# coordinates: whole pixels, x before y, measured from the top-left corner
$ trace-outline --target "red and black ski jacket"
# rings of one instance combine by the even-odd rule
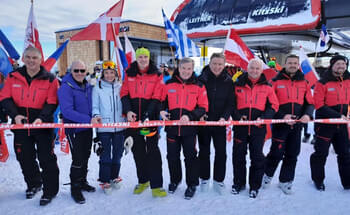
[[[181,80],[179,73],[176,69],[171,79],[167,81],[166,85],[164,87],[162,97],[162,110],[168,110],[171,120],[179,120],[183,115],[187,115],[191,121],[196,121],[200,119],[208,110],[208,102],[207,93],[204,85],[198,81],[197,77],[193,73],[191,78],[186,81]],[[178,136],[184,136],[196,134],[197,130],[197,127],[189,126],[168,126],[164,129],[168,132],[167,133]]]
[[[209,66],[206,66],[202,71],[201,75],[197,78],[205,85],[208,97],[209,105],[209,110],[207,114],[208,116],[208,121],[216,121],[223,117],[227,121],[232,114],[233,105],[234,101],[233,82],[231,78],[228,74],[226,70],[222,71],[222,73],[217,77],[212,73]]]
[[[54,75],[48,72],[41,66],[39,73],[32,78],[28,76],[25,65],[17,70],[10,73],[8,77],[6,78],[4,87],[1,92],[0,99],[2,105],[6,110],[10,117],[13,119],[18,115],[22,115],[27,117],[28,123],[32,123],[35,119],[40,118],[44,122],[53,122],[53,114],[57,107],[58,102],[57,99],[57,90],[59,86],[58,80],[56,79]],[[30,81],[26,80],[30,78]]]
[[[130,68],[126,71],[126,75],[121,88],[120,95],[122,103],[123,109],[123,113],[126,114],[131,111],[137,114],[137,120],[143,120],[147,118],[151,120],[159,120],[160,100],[162,92],[163,81],[163,77],[154,64],[150,62],[147,72],[141,73],[139,69],[136,61],[131,64]]]
[[[283,70],[279,72],[277,76],[273,80],[272,84],[279,103],[279,109],[275,116],[276,119],[283,119],[286,114],[290,114],[295,115],[299,118],[306,114],[312,118],[313,116],[313,112],[314,108],[313,103],[313,98],[311,93],[311,89],[304,77],[304,75],[299,69],[293,77],[288,74],[284,68]]]
[[[257,118],[264,119],[272,119],[274,115],[278,110],[278,101],[276,96],[271,85],[267,81],[263,73],[255,85],[254,86],[248,77],[248,73],[245,72],[240,76],[238,81],[234,83],[235,100],[233,112],[233,120],[240,120],[243,115],[247,116],[247,120],[256,120]]]
[[[339,118],[343,115],[346,116],[348,111],[348,107],[350,100],[350,75],[348,71],[345,71],[342,78],[338,78],[333,75],[331,70],[327,70],[324,74],[322,78],[316,83],[314,91],[314,101],[316,112],[316,119],[323,118]]]

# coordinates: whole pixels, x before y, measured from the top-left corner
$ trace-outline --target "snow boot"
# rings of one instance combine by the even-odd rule
[[[152,196],[155,197],[166,197],[167,195],[166,191],[162,188],[156,188],[152,189]]]
[[[323,192],[321,191],[325,191],[325,186],[323,182],[319,183],[314,182],[315,188],[320,191]]]
[[[286,182],[284,183],[280,182],[278,186],[284,193],[288,195],[292,194],[292,182]]]
[[[258,190],[251,189],[249,192],[249,197],[252,198],[256,198],[258,194]]]
[[[112,188],[117,190],[120,189],[122,180],[123,179],[119,177],[111,181]]]
[[[195,194],[196,190],[196,186],[191,186],[187,187],[187,188],[184,195],[185,197],[185,199],[190,200]]]
[[[110,183],[101,183],[100,185],[102,189],[105,194],[110,195],[112,191],[112,187]]]
[[[82,193],[81,184],[82,183],[72,183],[71,186],[71,195],[75,202],[79,204],[83,204],[85,203],[85,199]]]
[[[26,199],[32,199],[35,195],[36,193],[42,190],[42,186],[40,184],[39,186],[35,186],[27,189],[26,192]]]
[[[223,182],[219,182],[214,180],[213,185],[214,190],[219,194],[222,195],[224,192],[225,188],[225,184]]]
[[[146,190],[150,185],[150,182],[145,182],[147,183],[138,184],[135,186],[134,191],[133,193],[136,194],[140,194]]]
[[[232,185],[232,188],[231,193],[235,195],[239,194],[242,190],[245,190],[245,186],[237,185],[233,184],[235,185]]]
[[[49,195],[43,194],[40,200],[40,206],[45,206],[49,204],[55,196],[51,196]]]
[[[272,177],[266,176],[268,175],[264,174],[262,180],[262,187],[266,189],[267,188],[270,186],[272,179]]]
[[[200,186],[201,192],[208,192],[209,188],[209,180],[207,180],[201,179]]]
[[[176,190],[178,186],[178,183],[170,183],[168,187],[168,193],[169,193],[173,194]]]
[[[96,191],[95,187],[94,187],[90,185],[89,184],[87,181],[83,181],[81,184],[81,190],[84,191],[90,192],[94,192]]]

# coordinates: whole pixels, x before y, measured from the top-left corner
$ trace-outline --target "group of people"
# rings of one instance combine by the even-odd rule
[[[177,68],[164,84],[163,75],[150,59],[150,51],[146,48],[137,48],[135,60],[126,72],[124,80],[120,80],[115,63],[111,61],[103,61],[101,77],[93,88],[86,80],[87,70],[83,61],[73,61],[69,73],[64,76],[61,83],[41,66],[41,53],[35,48],[29,47],[24,51],[23,58],[24,66],[10,73],[6,80],[0,96],[1,105],[15,124],[52,122],[53,114],[59,104],[64,123],[111,123],[127,121],[132,122],[154,120],[177,120],[181,122],[200,121],[257,120],[256,124],[233,127],[234,135],[232,158],[233,166],[233,183],[231,192],[236,195],[246,188],[247,181],[246,158],[248,148],[250,157],[249,178],[249,197],[256,198],[261,187],[268,187],[280,161],[283,161],[279,176],[279,186],[284,193],[291,194],[297,160],[300,150],[302,124],[314,118],[314,108],[316,119],[331,118],[340,118],[348,121],[347,112],[350,99],[350,76],[347,70],[348,62],[346,57],[338,55],[331,59],[329,68],[315,87],[313,97],[309,85],[299,67],[299,58],[295,55],[287,55],[285,62],[285,66],[272,81],[267,80],[263,73],[263,62],[259,59],[253,59],[249,62],[247,71],[240,74],[235,82],[225,68],[225,56],[221,53],[213,53],[209,63],[198,77],[194,73],[194,61],[189,58],[181,59]],[[158,145],[159,131],[158,127],[144,128],[97,128],[97,137],[101,144],[99,167],[99,181],[104,193],[109,194],[114,189],[119,189],[122,180],[119,175],[124,147],[131,148],[135,162],[138,182],[133,191],[137,196],[150,187],[153,197],[164,197],[175,192],[182,180],[181,148],[184,156],[187,188],[184,193],[185,199],[190,199],[195,195],[198,184],[202,192],[208,191],[210,182],[210,150],[212,141],[215,149],[214,163],[213,188],[219,195],[225,191],[226,159],[226,128],[222,126],[179,126],[166,126],[167,157],[170,176],[168,190],[163,189],[163,181],[161,153]],[[27,185],[26,196],[30,200],[39,190],[44,189],[39,205],[47,205],[57,195],[59,188],[59,170],[54,152],[53,129],[23,129],[14,131],[14,149]],[[325,174],[324,167],[331,142],[337,154],[339,172],[344,189],[350,189],[350,157],[347,124],[315,124],[316,140],[314,144],[315,151],[310,157],[311,173],[316,189],[321,191],[325,190]],[[91,153],[93,132],[92,128],[70,128],[66,131],[72,155],[70,174],[71,195],[75,202],[82,204],[86,202],[82,191],[93,192],[97,190],[87,182],[88,162]],[[259,124],[259,119],[287,119],[286,123],[272,125],[272,142],[270,150],[266,158],[263,153],[266,130],[266,124]],[[195,150],[198,138],[199,153]],[[38,157],[40,168],[35,158]]]

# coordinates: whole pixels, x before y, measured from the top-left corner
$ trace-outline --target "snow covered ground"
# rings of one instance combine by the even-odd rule
[[[310,155],[313,151],[312,145],[303,143],[296,171],[296,177],[292,195],[285,195],[278,189],[278,176],[274,177],[272,184],[268,189],[261,189],[257,199],[249,199],[247,190],[238,195],[231,195],[230,190],[232,183],[232,164],[231,159],[232,143],[228,143],[227,148],[228,154],[226,180],[225,178],[226,190],[224,195],[220,196],[211,189],[206,193],[197,192],[193,200],[184,200],[183,195],[186,188],[184,180],[174,195],[170,194],[164,198],[153,198],[150,189],[140,195],[133,195],[132,192],[137,180],[134,162],[131,153],[123,157],[122,162],[121,176],[123,180],[122,188],[107,196],[100,189],[96,180],[98,176],[98,157],[93,153],[90,158],[88,179],[92,185],[98,187],[97,192],[93,193],[84,193],[86,198],[86,205],[77,205],[70,196],[70,186],[62,184],[69,182],[70,155],[66,155],[59,151],[59,146],[55,147],[58,158],[58,163],[60,170],[60,190],[58,196],[46,207],[38,206],[41,193],[36,195],[34,199],[26,200],[24,193],[26,188],[20,168],[13,151],[13,143],[9,144],[10,152],[10,159],[5,163],[0,163],[0,215],[21,214],[43,214],[47,215],[54,214],[114,214],[129,215],[138,214],[146,215],[150,214],[155,215],[175,215],[179,214],[183,215],[236,214],[279,214],[348,214],[350,210],[350,191],[344,191],[341,186],[336,163],[336,156],[331,148],[326,167],[326,192],[315,191],[310,177],[309,160]],[[169,182],[169,175],[166,158],[165,132],[162,132],[160,141],[163,163],[164,189]],[[267,142],[264,149],[265,154],[269,150],[270,142]],[[12,136],[7,136],[8,141],[12,141]]]

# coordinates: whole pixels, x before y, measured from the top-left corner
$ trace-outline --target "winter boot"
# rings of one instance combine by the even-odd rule
[[[112,180],[111,182],[112,188],[117,190],[120,189],[122,180],[123,179],[119,177],[117,178]]]
[[[152,196],[155,197],[166,197],[167,195],[166,191],[162,188],[156,188],[152,189]]]
[[[268,188],[270,186],[272,179],[272,177],[270,177],[265,174],[264,173],[262,180],[262,187],[264,188]]]
[[[223,182],[219,182],[214,180],[213,185],[214,190],[219,194],[222,195],[224,192],[225,188],[225,184]]]
[[[82,193],[81,184],[82,183],[71,183],[71,195],[75,202],[79,204],[83,204],[85,203],[85,199]]]
[[[323,182],[319,183],[314,182],[315,188],[320,191],[323,192],[321,191],[325,191],[325,186]]]
[[[187,188],[184,195],[185,197],[185,199],[190,200],[194,195],[196,191],[196,186],[191,186],[187,187]]]
[[[200,186],[201,192],[208,192],[209,188],[209,180],[207,180],[201,179]]]
[[[284,183],[280,182],[278,186],[284,193],[288,195],[292,194],[292,182],[286,182]]]
[[[256,198],[258,194],[258,190],[251,189],[249,192],[249,197],[252,198]]]
[[[94,187],[88,184],[90,183],[86,182],[88,181],[86,180],[82,182],[81,185],[81,190],[84,191],[90,192],[94,192],[96,191],[95,187]]]
[[[232,185],[232,188],[231,193],[235,195],[239,194],[242,190],[245,190],[245,186],[237,185],[233,184],[235,185]]]
[[[147,183],[138,184],[135,186],[134,191],[133,193],[136,194],[140,194],[146,190],[150,185],[150,182],[145,182]]]
[[[32,187],[31,187],[26,190],[26,199],[32,199],[35,195],[36,193],[42,190],[42,186],[40,185]]]
[[[173,194],[176,190],[179,184],[177,183],[170,183],[168,187],[168,193],[169,193]]]
[[[100,185],[102,189],[105,194],[110,195],[112,191],[112,187],[110,183],[101,183]]]
[[[308,134],[305,134],[302,140],[303,143],[307,143],[309,141],[311,134],[307,133]]]
[[[40,200],[40,206],[45,206],[50,203],[55,196],[54,196],[43,194]]]

